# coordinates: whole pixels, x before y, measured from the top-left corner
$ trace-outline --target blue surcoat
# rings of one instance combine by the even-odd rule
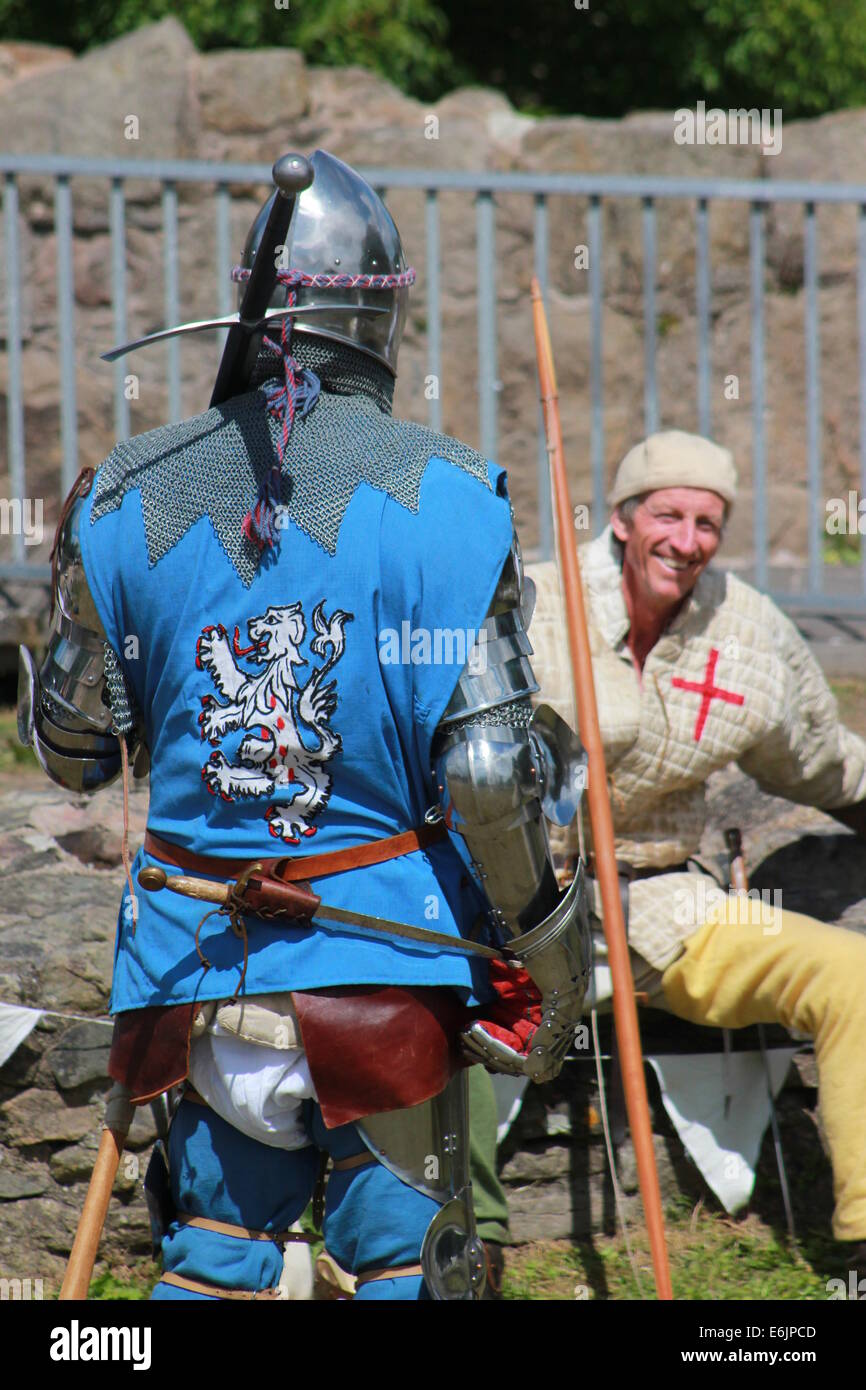
[[[363,395],[323,395],[306,417],[295,421],[284,458],[278,544],[261,558],[240,525],[272,460],[278,424],[267,413],[264,387],[187,421],[124,442],[99,469],[81,515],[81,550],[90,592],[141,718],[151,757],[149,827],[155,834],[197,854],[247,859],[321,853],[373,842],[420,825],[437,798],[430,773],[431,741],[488,608],[513,540],[504,472],[462,444],[392,417]],[[313,928],[248,916],[247,994],[348,984],[443,985],[458,988],[469,1003],[486,997],[486,963],[462,954],[317,920]],[[136,930],[125,889],[119,918],[111,1010],[232,997],[239,983],[244,947],[221,914],[206,919],[199,935],[204,967],[193,938],[207,905],[170,893],[137,891]],[[313,885],[325,904],[394,919],[454,936],[468,933],[485,903],[453,840],[374,866],[318,878]],[[159,862],[139,851],[132,880],[142,865]]]

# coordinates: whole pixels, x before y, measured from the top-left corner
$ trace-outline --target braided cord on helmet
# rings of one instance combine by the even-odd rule
[[[267,395],[267,410],[282,425],[277,447],[277,458],[262,483],[255,500],[243,521],[243,532],[261,551],[275,545],[278,537],[277,511],[280,501],[282,464],[296,414],[303,418],[315,405],[321,389],[321,379],[309,368],[302,368],[291,352],[292,316],[288,313],[282,320],[279,345],[264,334],[262,341],[264,346],[280,356],[283,367],[283,381]],[[414,283],[416,276],[413,267],[402,272],[380,275],[312,274],[296,269],[277,271],[277,281],[287,289],[287,309],[295,306],[298,286],[321,289],[394,289],[407,287]],[[244,283],[250,278],[250,267],[234,266],[230,276],[235,283]]]
[[[291,290],[300,287],[354,289],[393,289],[409,287],[416,282],[415,268],[409,267],[405,271],[383,275],[307,273],[297,269],[276,272],[278,283]],[[232,268],[231,277],[234,283],[243,283],[249,279],[251,271],[249,267],[237,266]]]

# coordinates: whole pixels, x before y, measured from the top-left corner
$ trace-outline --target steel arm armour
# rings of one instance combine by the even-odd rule
[[[55,601],[46,657],[38,672],[31,652],[23,645],[19,650],[18,731],[21,743],[32,746],[43,769],[53,781],[71,790],[91,793],[113,781],[121,769],[120,741],[113,731],[113,718],[105,674],[105,634],[86,580],[78,537],[84,501],[79,497],[70,509],[58,537]]]
[[[568,825],[576,814],[585,780],[585,756],[576,736],[551,708],[542,705],[533,715],[529,696],[538,690],[529,659],[532,650],[526,630],[531,613],[532,581],[525,581],[516,537],[488,614],[437,731],[433,747],[434,777],[447,825],[464,838],[489,901],[495,923],[508,950],[524,966],[542,994],[542,1018],[526,1057],[494,1038],[476,1022],[463,1037],[467,1053],[493,1068],[545,1081],[558,1073],[580,1018],[591,966],[590,939],[582,863],[565,894],[559,891],[544,817]]]

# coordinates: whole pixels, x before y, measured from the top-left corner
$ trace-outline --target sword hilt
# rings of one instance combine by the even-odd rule
[[[212,408],[246,391],[261,342],[262,330],[248,327],[264,317],[277,282],[274,256],[277,248],[285,245],[297,198],[313,182],[314,172],[311,162],[300,154],[292,153],[283,156],[275,162],[272,171],[276,191],[259,246],[254,257],[240,308],[241,322],[235,324],[229,332],[210,402]]]
[[[275,913],[288,918],[311,918],[322,901],[304,881],[290,883],[264,876],[261,864],[253,862],[238,880],[227,883],[219,883],[187,876],[167,874],[165,870],[156,866],[145,866],[138,873],[138,884],[147,891],[154,892],[166,888],[173,892],[202,901],[225,905],[233,904],[252,913]]]
[[[183,876],[168,875],[164,870],[155,866],[147,866],[139,870],[138,877],[138,884],[150,893],[166,888],[181,895],[219,904],[227,902],[230,892],[229,885]]]

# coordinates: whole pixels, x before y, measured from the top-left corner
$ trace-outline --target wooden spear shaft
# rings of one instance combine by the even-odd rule
[[[602,903],[602,919],[613,986],[613,1006],[627,1112],[633,1139],[658,1297],[663,1300],[673,1299],[657,1168],[655,1158],[634,989],[616,865],[613,822],[595,693],[587,622],[566,473],[557,390],[547,319],[539,282],[532,277],[532,301],[539,380],[552,482],[560,566],[580,735],[588,756],[587,794],[597,874]]]
[[[115,1178],[133,1113],[126,1088],[117,1083],[109,1095],[109,1109],[63,1282],[59,1297],[63,1301],[86,1300],[97,1251],[109,1205]]]

